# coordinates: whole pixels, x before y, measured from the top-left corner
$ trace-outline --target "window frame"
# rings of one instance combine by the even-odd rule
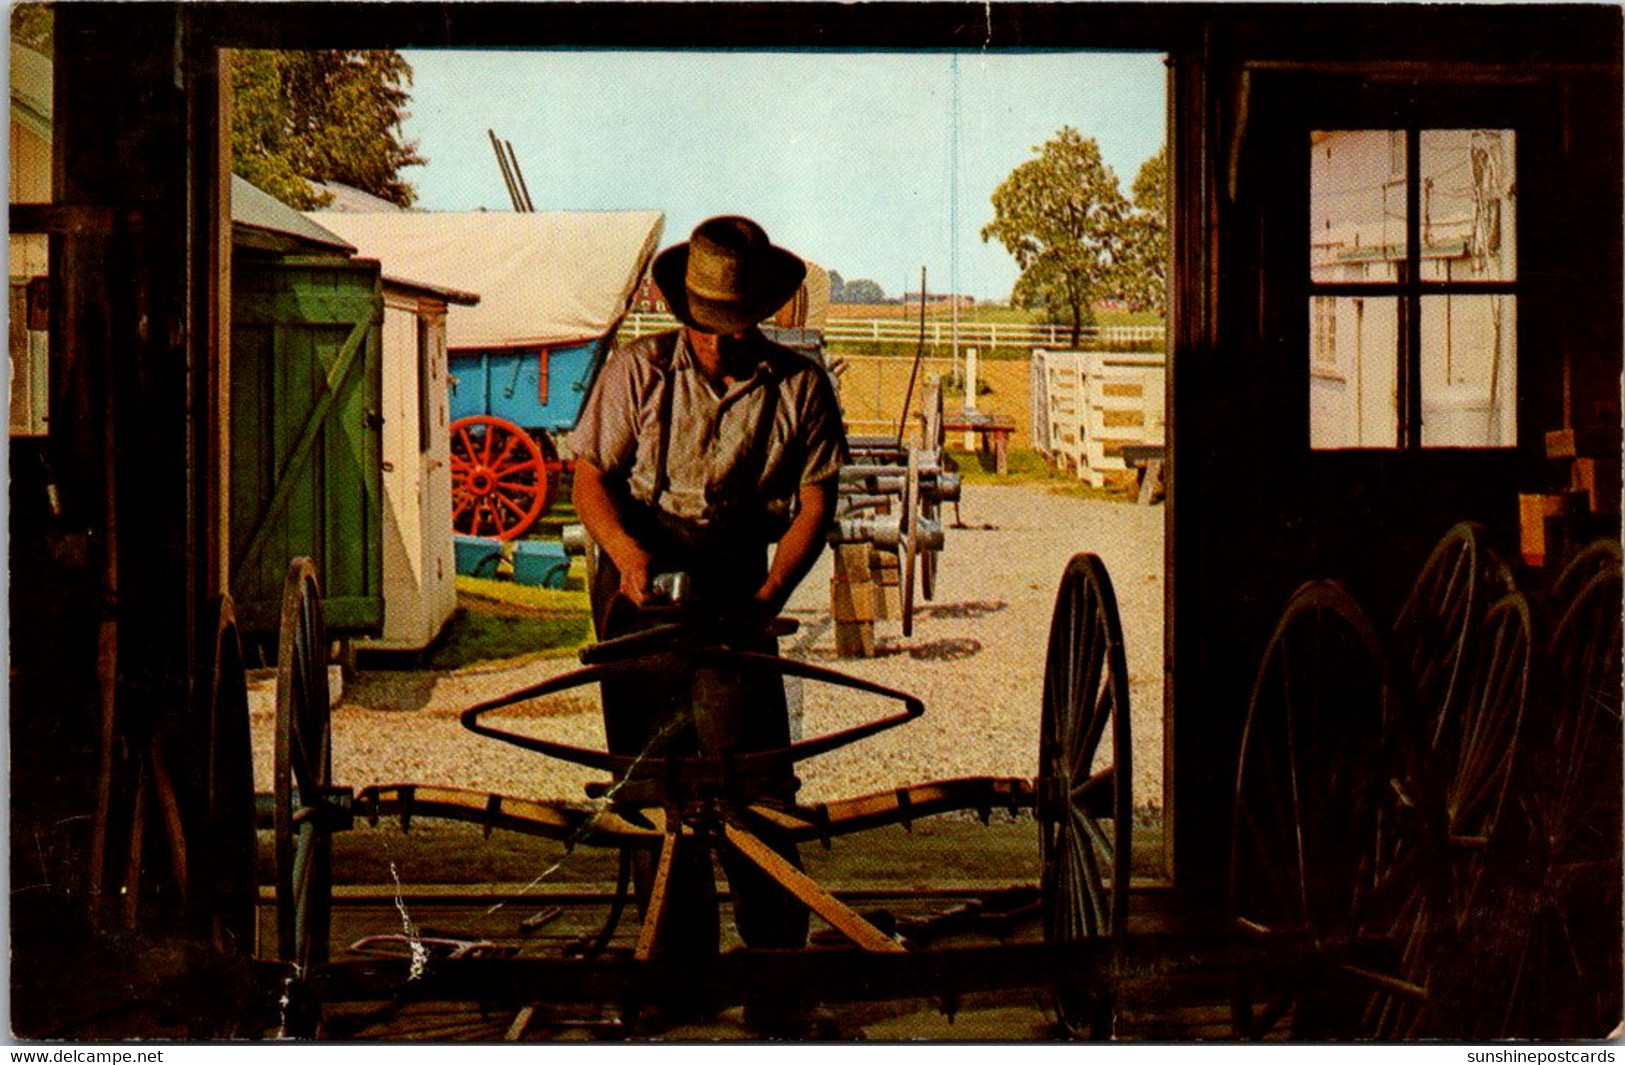
[[[1512,439],[1507,443],[1464,445],[1425,444],[1423,440],[1422,351],[1422,303],[1426,297],[1462,295],[1510,295],[1514,301],[1514,350],[1520,378],[1524,361],[1521,312],[1526,294],[1524,260],[1521,244],[1523,209],[1517,210],[1510,235],[1503,229],[1502,242],[1512,241],[1517,267],[1512,278],[1488,280],[1426,279],[1422,277],[1422,207],[1421,144],[1423,132],[1490,129],[1513,133],[1513,187],[1520,187],[1526,141],[1523,130],[1517,121],[1443,122],[1419,115],[1384,123],[1314,125],[1309,133],[1377,130],[1404,134],[1405,230],[1406,254],[1396,265],[1396,281],[1325,282],[1313,280],[1313,261],[1305,260],[1305,292],[1311,301],[1320,298],[1394,298],[1398,325],[1396,360],[1396,442],[1392,446],[1308,447],[1312,454],[1359,452],[1493,452],[1517,449],[1525,415],[1522,395],[1515,398]],[[1304,202],[1311,216],[1305,216],[1303,232],[1313,240],[1313,196],[1311,188]],[[1307,329],[1312,363],[1315,338],[1312,311]]]

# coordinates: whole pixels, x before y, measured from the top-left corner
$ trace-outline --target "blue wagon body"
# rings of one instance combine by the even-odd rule
[[[557,437],[574,428],[598,364],[610,345],[608,336],[577,343],[552,346],[450,351],[450,416],[454,420],[481,415],[497,416],[529,431],[543,430]]]

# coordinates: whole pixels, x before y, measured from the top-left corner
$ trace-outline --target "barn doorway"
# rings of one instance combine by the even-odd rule
[[[1160,468],[1166,437],[1166,68],[1151,53],[403,51],[412,79],[399,136],[427,163],[400,171],[415,187],[410,212],[334,179],[314,188],[322,202],[303,217],[381,263],[382,275],[481,301],[443,307],[451,420],[500,414],[558,446],[564,468],[550,508],[481,572],[458,578],[458,605],[443,634],[412,658],[368,656],[334,707],[334,777],[358,787],[417,780],[543,799],[577,799],[594,773],[488,743],[461,730],[456,715],[469,705],[568,669],[587,634],[581,563],[551,589],[514,583],[528,542],[555,541],[570,522],[568,433],[602,349],[576,366],[559,360],[569,342],[606,345],[674,324],[646,271],[648,248],[628,246],[609,270],[590,246],[538,267],[551,277],[532,307],[566,289],[585,302],[620,299],[623,313],[564,336],[556,322],[471,341],[466,328],[506,302],[491,249],[437,258],[379,237],[387,215],[421,212],[534,220],[655,214],[658,247],[672,246],[709,214],[746,213],[814,266],[813,283],[775,321],[774,338],[801,345],[835,375],[849,435],[928,446],[925,426],[940,396],[947,458],[962,482],[959,500],[939,507],[944,540],[931,574],[875,571],[877,617],[857,639],[836,606],[837,554],[829,550],[786,607],[800,631],[781,642],[786,656],[920,696],[925,719],[798,766],[803,800],[820,802],[958,776],[1032,778],[1038,771],[1048,632],[1063,571],[1075,553],[1099,555],[1117,596],[1131,710],[1135,877],[1165,880],[1164,526],[1167,509]],[[1001,875],[1036,879],[1039,857],[1026,824],[949,825],[934,854],[972,842],[998,855]],[[808,738],[875,717],[884,708],[813,684],[789,684],[792,728]],[[537,732],[592,748],[604,745],[595,689],[538,711]],[[1020,205],[1030,191],[1052,196],[1070,180],[1110,222],[1058,234]],[[557,419],[468,407],[539,395]],[[272,740],[263,706],[256,732],[256,765],[268,772]],[[397,404],[402,419],[437,417],[422,398]],[[389,417],[384,435],[426,440]],[[1051,260],[1075,258],[1077,285]]]

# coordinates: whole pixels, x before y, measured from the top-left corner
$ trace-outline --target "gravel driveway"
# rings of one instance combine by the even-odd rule
[[[877,622],[880,655],[870,660],[837,660],[828,604],[829,552],[787,607],[802,631],[784,641],[785,653],[919,695],[927,705],[924,719],[800,765],[804,800],[838,798],[904,784],[970,775],[1031,776],[1036,770],[1044,646],[1057,585],[1067,559],[1078,550],[1101,555],[1114,582],[1123,616],[1133,710],[1136,806],[1160,806],[1163,509],[1053,495],[1040,486],[967,485],[961,509],[967,528],[948,530],[935,603],[921,604],[912,638],[903,639],[897,622]],[[452,673],[366,672],[338,698],[334,714],[334,779],[345,786],[408,782],[459,786],[538,798],[580,798],[583,784],[604,774],[555,762],[462,730],[456,716],[469,705],[537,682],[576,665],[569,657],[498,669],[469,669]],[[509,719],[515,727],[567,743],[602,749],[604,742],[594,688],[524,706]],[[892,711],[894,703],[811,683],[800,686],[801,730],[808,737]],[[273,699],[270,682],[260,681],[251,695],[258,788],[269,789]]]

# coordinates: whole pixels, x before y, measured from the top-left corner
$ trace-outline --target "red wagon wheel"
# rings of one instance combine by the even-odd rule
[[[559,478],[559,461],[550,439],[543,433],[539,439],[505,419],[483,415],[460,419],[451,426],[451,460],[453,484],[453,528],[459,533],[508,540],[521,536],[551,506]]]

